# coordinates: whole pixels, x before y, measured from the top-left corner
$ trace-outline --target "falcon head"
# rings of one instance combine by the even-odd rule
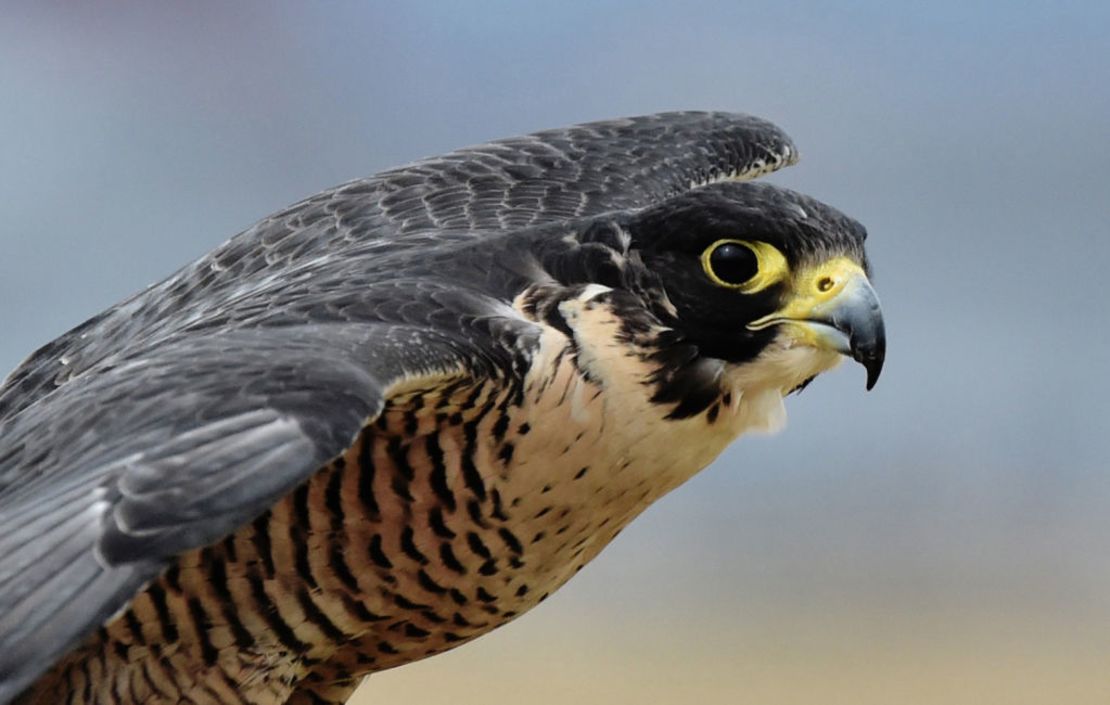
[[[878,300],[868,278],[869,267],[863,245],[867,234],[863,226],[833,208],[801,194],[762,183],[725,183],[693,191],[637,215],[629,225],[633,245],[646,272],[653,273],[657,288],[673,306],[672,323],[704,355],[736,364],[748,363],[775,349],[805,348],[851,356],[866,368],[869,391],[879,378],[885,355],[884,325]]]
[[[623,326],[622,337],[649,362],[655,402],[669,404],[671,418],[683,418],[702,412],[730,396],[783,396],[804,387],[818,374],[835,366],[846,355],[867,369],[867,390],[875,386],[885,358],[885,332],[879,301],[869,281],[864,227],[835,209],[805,195],[764,183],[722,182],[685,192],[641,211],[593,221],[580,232],[575,256],[582,267],[555,266],[562,278],[575,269],[577,280],[608,286],[606,297]],[[608,250],[609,258],[586,254]]]

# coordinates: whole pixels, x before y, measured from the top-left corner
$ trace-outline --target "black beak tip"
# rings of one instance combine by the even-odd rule
[[[867,373],[866,390],[871,391],[878,381],[881,371],[881,364],[879,365],[871,366],[867,366]]]
[[[884,365],[885,355],[885,349],[879,348],[880,349],[869,351],[858,351],[854,357],[865,369],[867,373],[866,390],[871,391],[877,383]]]

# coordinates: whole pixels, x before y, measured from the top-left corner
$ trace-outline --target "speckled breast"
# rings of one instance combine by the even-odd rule
[[[284,702],[310,684],[314,702],[342,702],[362,675],[438,653],[483,634],[536,605],[590,561],[640,511],[709,462],[739,431],[731,410],[672,421],[650,400],[649,369],[636,352],[614,342],[616,320],[607,308],[584,297],[561,304],[577,332],[574,340],[551,328],[545,329],[524,381],[476,383],[462,377],[454,383],[410,381],[391,391],[388,406],[347,451],[267,512],[220,543],[188,553],[60,668],[79,679],[89,663],[83,654],[107,654],[99,668],[134,691],[133,700],[90,697],[76,702],[177,702],[176,693],[216,689],[216,702]]]

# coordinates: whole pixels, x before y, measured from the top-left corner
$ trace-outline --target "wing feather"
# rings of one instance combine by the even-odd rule
[[[120,609],[177,553],[216,541],[261,513],[346,447],[383,406],[389,386],[415,375],[451,382],[469,365],[461,344],[434,332],[386,324],[221,331],[159,345],[106,372],[82,376],[0,426],[0,438],[18,448],[0,463],[0,703],[6,703],[75,644]]]
[[[751,179],[795,162],[799,154],[787,135],[774,124],[749,115],[723,112],[672,112],[571,126],[492,142],[419,161],[323,191],[262,220],[173,276],[66,334],[37,351],[0,386],[0,421],[116,353],[120,342],[153,335],[163,328],[178,325],[186,314],[199,318],[211,316],[325,258],[348,257],[354,252],[390,257],[405,249],[425,249],[450,236],[474,240],[525,227],[592,216],[620,209],[639,209],[689,189],[726,179]]]
[[[332,188],[266,218],[193,264],[42,347],[0,385],[0,705],[7,703],[65,652],[122,607],[176,554],[217,540],[259,514],[350,444],[362,426],[379,412],[392,385],[419,377],[426,383],[511,377],[535,332],[511,313],[503,279],[518,275],[500,268],[476,240],[516,237],[519,229],[647,206],[672,195],[722,179],[750,179],[796,160],[790,140],[772,124],[746,115],[722,113],[666,113],[552,130],[464,149]]]

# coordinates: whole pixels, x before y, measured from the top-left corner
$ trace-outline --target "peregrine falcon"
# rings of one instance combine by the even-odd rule
[[[789,137],[765,120],[741,114],[684,112],[599,122],[491,142],[342,184],[273,214],[175,274],[89,320],[33,353],[0,387],[0,705],[337,704],[345,701],[363,676],[439,653],[476,638],[532,608],[574,575],[646,507],[705,467],[740,433],[781,425],[784,397],[848,355],[862,364],[873,387],[884,363],[885,333],[859,223],[811,197],[752,179],[797,160]]]

